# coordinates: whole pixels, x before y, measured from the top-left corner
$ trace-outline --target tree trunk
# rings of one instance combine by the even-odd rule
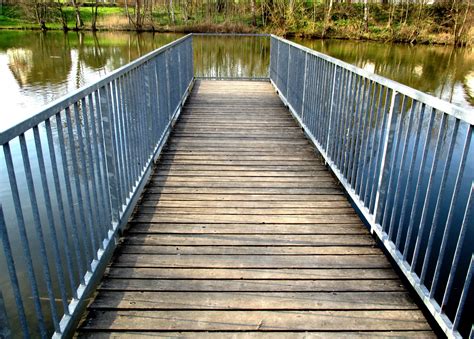
[[[326,34],[328,28],[331,21],[332,10],[333,6],[333,0],[329,0],[328,8],[327,8],[325,20],[322,36],[324,38]]]
[[[173,25],[175,24],[175,17],[173,5],[173,0],[169,0],[169,6],[170,20]]]
[[[251,0],[250,2],[251,6],[252,19],[252,23],[254,27],[255,26],[257,25],[256,18],[256,10],[255,6],[256,8],[255,0]]]
[[[96,0],[95,4],[92,8],[92,17],[91,28],[93,32],[97,31],[97,25],[98,7],[99,5],[98,0]]]
[[[368,30],[368,23],[369,13],[368,4],[368,0],[364,0],[364,30],[367,34]]]
[[[58,0],[57,5],[58,10],[60,15],[61,22],[63,31],[65,32],[69,31],[69,29],[67,25],[67,20],[66,15],[63,10],[61,1]]]
[[[83,28],[83,21],[81,17],[79,6],[76,0],[72,0],[72,2],[75,12],[76,20],[75,29],[78,30]]]

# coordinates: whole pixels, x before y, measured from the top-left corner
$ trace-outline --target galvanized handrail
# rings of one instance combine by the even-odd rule
[[[474,244],[466,239],[469,227],[473,225],[472,206],[474,202],[474,171],[465,167],[474,165],[474,148],[472,140],[474,113],[429,95],[289,41],[272,35],[271,48],[270,80],[283,100],[337,177],[364,218],[413,287],[445,333],[450,337],[460,337],[458,330],[461,323],[468,321],[469,314],[465,309],[468,295],[472,295],[473,255]],[[461,287],[455,291],[454,284]]]
[[[11,307],[6,310],[7,318],[0,317],[0,326],[17,322],[15,329],[23,331],[23,335],[47,337],[52,333],[48,324],[52,324],[54,335],[59,337],[70,332],[81,317],[85,299],[101,276],[115,245],[117,235],[125,225],[150,174],[151,168],[167,139],[194,82],[192,38],[189,34],[118,69],[99,81],[78,90],[58,100],[27,120],[0,133],[0,144],[4,152],[0,159],[0,168],[7,168],[11,198],[0,203],[0,235],[10,283],[9,290],[16,308]],[[19,265],[25,272],[25,279],[19,276]],[[20,239],[15,242],[10,241],[12,237]],[[3,290],[4,298],[8,291]]]

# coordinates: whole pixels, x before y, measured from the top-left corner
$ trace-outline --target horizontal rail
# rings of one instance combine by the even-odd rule
[[[152,167],[168,137],[194,82],[193,71],[192,37],[188,35],[140,58],[98,81],[52,103],[36,115],[0,134],[0,172],[8,174],[6,192],[0,203],[0,239],[3,247],[0,263],[6,262],[8,276],[0,281],[2,300],[0,307],[5,303],[8,317],[0,320],[0,326],[8,323],[17,333],[22,332],[25,337],[41,337],[69,335],[80,318],[88,296],[101,277],[116,244],[117,238],[127,221],[151,172]]]
[[[179,44],[185,40],[191,39],[190,35],[186,35],[139,58],[113,71],[99,81],[87,85],[69,93],[62,97],[57,99],[46,105],[38,112],[34,114],[29,118],[3,131],[0,131],[0,145],[2,145],[24,132],[43,122],[58,112],[72,105],[84,97],[96,91],[105,85],[138,67],[151,59],[155,58],[160,54]]]
[[[460,337],[460,328],[467,337],[471,324],[469,320],[473,305],[466,302],[467,295],[472,295],[472,255],[474,247],[472,236],[474,193],[474,144],[472,138],[474,117],[473,113],[413,89],[286,40],[272,35],[271,50],[270,79],[280,96],[324,158],[370,226],[371,233],[375,233],[440,326],[449,337]]]
[[[420,91],[387,78],[381,76],[343,61],[311,49],[288,40],[282,38],[275,35],[271,35],[272,38],[285,43],[320,59],[325,60],[335,65],[378,83],[389,88],[391,88],[401,94],[411,97],[421,103],[423,103],[443,112],[451,115],[472,125],[474,124],[474,115],[471,110],[460,107],[441,99]]]

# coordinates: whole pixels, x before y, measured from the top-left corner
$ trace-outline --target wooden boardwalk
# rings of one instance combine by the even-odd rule
[[[143,335],[180,336],[206,338],[271,336],[288,337],[395,336],[433,337],[433,333],[425,318],[368,232],[340,189],[269,84],[265,82],[245,82],[202,81],[197,82],[123,239],[78,332],[78,336],[119,335],[130,336],[132,332]]]

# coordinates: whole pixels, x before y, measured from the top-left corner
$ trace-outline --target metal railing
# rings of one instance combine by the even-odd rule
[[[461,331],[467,337],[471,331],[473,304],[466,301],[473,295],[474,249],[473,209],[474,199],[474,144],[472,138],[474,114],[431,96],[278,37],[271,37],[270,79],[283,100],[344,187],[364,218],[423,301],[448,337],[458,337]]]
[[[0,206],[0,237],[2,242],[4,266],[7,270],[1,279],[0,308],[0,325],[4,336],[12,334],[28,336],[60,336],[71,331],[81,316],[85,298],[100,277],[115,245],[117,234],[126,223],[147,180],[153,164],[166,141],[173,123],[177,118],[194,81],[192,37],[188,35],[144,56],[121,68],[99,81],[59,100],[24,122],[0,133],[0,143],[3,153],[0,157],[0,168],[8,173],[9,185],[2,187],[10,198],[4,200]]]

